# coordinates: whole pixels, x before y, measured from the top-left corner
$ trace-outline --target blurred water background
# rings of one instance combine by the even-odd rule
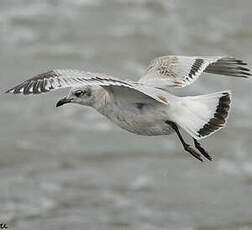
[[[252,121],[251,114],[252,82],[248,80],[219,77],[212,75],[204,76],[193,85],[176,93],[192,95],[208,93],[230,88],[233,92],[232,112],[226,128],[204,141],[203,144],[213,156],[213,162],[200,163],[184,152],[176,136],[160,137],[143,137],[134,135],[118,128],[92,109],[75,105],[70,105],[55,109],[55,102],[68,92],[64,90],[40,96],[32,97],[1,95],[0,104],[0,223],[7,223],[10,229],[42,229],[57,230],[61,229],[116,230],[252,230]],[[229,55],[244,59],[252,65],[251,43],[252,39],[252,0],[213,0],[209,1],[195,0],[70,0],[0,0],[0,52],[1,90],[7,89],[23,80],[53,68],[75,68],[89,71],[110,73],[116,77],[137,80],[153,57],[174,54],[187,55]]]

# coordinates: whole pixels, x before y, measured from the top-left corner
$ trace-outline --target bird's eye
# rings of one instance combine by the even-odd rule
[[[86,91],[84,90],[77,90],[74,94],[76,97],[80,97],[86,93]]]

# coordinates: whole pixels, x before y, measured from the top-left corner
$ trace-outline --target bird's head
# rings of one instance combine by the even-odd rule
[[[75,103],[83,105],[92,106],[95,101],[95,90],[90,86],[83,86],[85,87],[80,87],[72,88],[67,96],[61,99],[57,102],[56,107],[58,107],[68,103]]]

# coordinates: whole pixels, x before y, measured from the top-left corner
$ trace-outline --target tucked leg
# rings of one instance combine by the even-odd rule
[[[199,150],[201,154],[209,160],[210,160],[211,162],[212,158],[208,153],[200,144],[197,140],[193,138],[195,147]]]
[[[203,161],[203,160],[198,152],[193,149],[190,145],[185,142],[177,126],[174,122],[166,121],[166,123],[170,125],[175,131],[181,142],[183,146],[185,151],[189,152],[190,154],[196,158],[201,161]]]

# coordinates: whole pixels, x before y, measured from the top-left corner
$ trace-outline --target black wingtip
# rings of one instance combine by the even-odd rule
[[[9,89],[4,92],[6,94],[8,94],[13,93],[13,89]]]
[[[244,75],[242,77],[247,79],[251,79],[252,75],[252,73],[249,72]]]

